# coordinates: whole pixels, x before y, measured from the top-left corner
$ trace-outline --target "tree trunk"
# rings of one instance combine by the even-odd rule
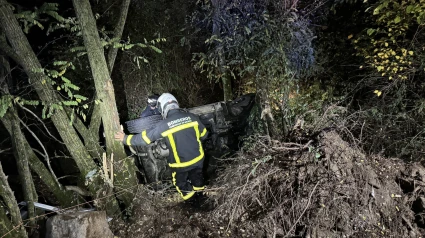
[[[15,237],[11,234],[4,236],[6,234],[13,229],[13,227],[8,217],[7,218],[5,207],[4,207],[2,202],[0,202],[0,237],[8,238],[12,238]]]
[[[263,122],[265,126],[266,131],[264,132],[268,135],[269,139],[269,143],[270,142],[272,138],[278,135],[276,124],[274,120],[270,101],[269,96],[268,85],[266,81],[267,80],[263,80],[257,79],[257,94],[259,98],[260,105],[261,111],[261,119]]]
[[[21,217],[19,208],[12,190],[11,189],[7,181],[7,176],[4,174],[3,169],[1,163],[0,164],[0,196],[3,200],[9,213],[10,213],[11,221],[10,223],[14,226],[14,230],[10,232],[11,236],[12,237],[16,237],[23,238],[28,237],[23,225]],[[7,226],[7,222],[5,222],[5,225],[0,225],[3,226]],[[1,221],[0,221],[1,224],[3,222]]]
[[[100,106],[97,104],[95,104],[91,117],[89,128],[89,133],[91,133],[91,138],[94,138],[90,141],[94,141],[98,146],[99,139],[99,135],[98,137],[99,130],[101,123]],[[127,17],[129,7],[131,0],[123,0],[121,5],[119,18],[115,27],[113,37],[115,39],[121,39]],[[109,69],[109,74],[112,75],[112,73],[117,54],[118,49],[111,46],[108,52],[108,61],[107,61]],[[80,129],[83,128],[78,125],[75,125],[77,130],[81,133]],[[82,124],[81,122],[80,120],[80,124]]]
[[[224,51],[222,46],[221,49],[219,53],[219,66],[220,74],[223,75],[221,79],[222,81],[223,87],[224,101],[228,101],[233,99],[233,96],[231,84],[231,79],[229,75],[226,75],[225,68],[224,69],[225,64]],[[213,12],[213,22],[212,33],[213,35],[217,35],[218,38],[220,38],[221,30],[221,24],[220,26],[221,18],[221,10],[223,6],[222,5],[223,2],[220,0],[211,0],[212,5],[214,9]],[[221,44],[223,43],[218,42],[216,44]]]
[[[12,127],[12,132],[11,136],[12,140],[12,145],[15,159],[16,159],[18,171],[20,178],[25,200],[26,200],[27,204],[29,219],[31,219],[29,223],[31,227],[35,227],[35,220],[31,220],[35,217],[35,211],[34,202],[38,201],[37,194],[35,190],[34,184],[29,167],[28,162],[28,158],[27,153],[23,145],[24,137],[21,132],[19,121],[16,114],[15,107],[9,108],[7,113],[14,116],[10,120]],[[6,58],[0,55],[0,88],[4,94],[9,94],[7,82],[9,77],[10,69],[9,63]],[[4,38],[4,36],[0,33],[0,38]]]
[[[228,76],[224,76],[223,78],[222,76],[223,89],[224,97],[224,101],[228,101],[233,99],[233,96],[231,84],[231,80]]]
[[[135,165],[133,159],[126,159],[126,155],[122,143],[114,140],[114,136],[115,132],[121,130],[119,120],[118,112],[116,104],[114,90],[110,76],[101,42],[98,33],[95,20],[88,0],[72,0],[75,10],[82,32],[87,53],[91,67],[92,73],[94,79],[97,97],[101,101],[100,108],[106,141],[107,152],[110,156],[113,152],[115,158],[118,158],[118,162],[114,165],[117,176],[116,175],[117,187],[124,188],[130,192],[118,196],[124,203],[127,207],[131,204],[133,197],[132,191],[137,183],[137,178],[135,172]]]
[[[23,147],[24,138],[21,132],[21,129],[18,118],[13,118],[12,122],[12,141],[14,156],[17,162],[17,166],[25,199],[27,203],[28,213],[30,219],[29,223],[31,227],[35,227],[35,221],[34,219],[35,215],[35,211],[34,202],[38,201],[34,187],[33,181],[29,167],[28,162],[28,156],[24,146]],[[14,108],[9,108],[12,114],[16,117],[16,113],[14,112]]]
[[[46,103],[57,103],[61,101],[60,97],[57,95],[51,85],[43,82],[46,78],[44,74],[39,72],[38,69],[43,69],[31,47],[27,39],[23,33],[6,0],[0,0],[0,25],[12,46],[14,51],[19,58],[19,62],[29,77],[29,81],[36,91],[40,99]],[[74,128],[69,123],[69,118],[64,110],[56,110],[51,118],[69,152],[75,161],[80,171],[80,177],[81,181],[85,181],[85,177],[90,171],[94,171],[97,167],[89,153],[88,153]],[[102,195],[101,191],[104,190],[104,183],[100,176],[96,176],[92,183],[88,187],[93,196]],[[119,210],[118,204],[112,200],[108,200],[107,207],[109,215],[110,214]]]
[[[127,17],[129,7],[131,0],[122,0],[122,4],[121,5],[119,18],[114,30],[113,38],[117,39],[121,39],[125,24]],[[111,75],[113,70],[113,69],[118,49],[111,46],[108,52],[108,61],[109,71]]]

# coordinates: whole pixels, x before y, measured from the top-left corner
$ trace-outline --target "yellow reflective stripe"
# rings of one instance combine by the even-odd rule
[[[208,132],[207,131],[205,127],[202,133],[201,132],[201,137],[206,136],[204,135]]]
[[[168,137],[173,153],[176,163],[178,164],[180,163],[180,159],[177,153],[176,146],[174,139],[172,134],[169,134]]]
[[[179,188],[176,184],[176,177],[175,179],[176,172],[173,172],[172,175],[172,180],[173,184],[176,188],[176,189],[181,196],[184,197],[184,196]]]
[[[187,200],[192,197],[195,193],[195,191],[193,191],[184,196],[183,197],[184,200]]]
[[[171,147],[172,145],[174,155],[176,159],[176,163],[169,164],[170,167],[174,168],[178,168],[187,167],[192,165],[198,162],[203,159],[204,155],[204,153],[200,139],[199,134],[199,129],[197,125],[194,127],[196,135],[196,136],[199,146],[200,155],[195,158],[191,160],[186,162],[180,163],[180,160],[177,155],[177,151],[175,149],[175,145],[171,144],[171,139],[170,141]],[[177,163],[177,159],[178,157],[179,161]],[[174,144],[174,139],[173,142]],[[197,124],[197,122],[195,123]]]
[[[142,137],[144,141],[148,144],[152,143],[151,142],[149,138],[148,138],[146,134],[146,130],[142,132]]]
[[[126,139],[126,143],[127,145],[131,145],[131,140],[133,136],[134,135],[128,135]]]
[[[167,135],[175,133],[177,132],[188,128],[197,126],[198,124],[198,122],[197,121],[193,122],[192,122],[181,125],[168,130],[160,134],[164,137],[169,136]]]
[[[202,159],[204,155],[203,150],[201,155],[200,155],[194,159],[190,161],[181,163],[174,163],[168,165],[173,168],[178,168],[187,167],[192,165],[198,162]]]
[[[205,186],[199,187],[197,187],[193,186],[193,190],[196,191],[204,190],[205,188]]]
[[[182,192],[176,184],[176,177],[175,179],[176,172],[173,172],[172,175],[172,181],[174,185],[176,188],[176,189],[183,199],[186,200],[192,197],[195,193],[195,191],[191,191],[191,192],[185,195],[184,196]]]

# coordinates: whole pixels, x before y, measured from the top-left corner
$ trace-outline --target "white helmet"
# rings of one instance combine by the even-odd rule
[[[178,109],[179,107],[177,99],[171,94],[169,93],[164,93],[158,98],[158,102],[157,106],[159,111],[162,115],[164,119],[165,119],[170,109]]]

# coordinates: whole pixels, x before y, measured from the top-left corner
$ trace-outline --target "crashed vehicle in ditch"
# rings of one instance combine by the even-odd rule
[[[213,171],[216,164],[216,159],[233,152],[239,149],[240,138],[247,133],[248,123],[248,119],[255,102],[255,94],[246,94],[232,101],[225,102],[223,101],[196,107],[187,109],[183,109],[198,116],[209,132],[208,137],[203,143],[205,154],[205,160],[204,168],[209,171]],[[138,166],[143,174],[146,183],[151,183],[169,179],[171,176],[167,162],[169,151],[163,139],[159,139],[146,146],[129,146],[131,153],[137,158]],[[136,134],[148,129],[155,127],[156,124],[163,119],[161,115],[154,115],[148,117],[140,118],[126,122],[126,126],[129,133]]]

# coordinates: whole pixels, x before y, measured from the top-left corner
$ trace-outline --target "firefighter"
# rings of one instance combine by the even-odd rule
[[[157,94],[153,94],[148,97],[147,104],[148,104],[145,110],[141,113],[140,117],[148,117],[154,115],[160,115],[160,113],[157,107],[157,101],[159,97]]]
[[[204,159],[204,152],[201,140],[205,139],[208,133],[205,127],[196,115],[187,112],[180,109],[177,99],[172,95],[168,93],[164,93],[158,99],[157,107],[164,119],[153,128],[146,130],[139,134],[130,135],[126,135],[122,132],[117,132],[114,140],[121,141],[126,145],[136,145],[141,146],[149,144],[161,138],[165,138],[166,144],[170,152],[168,160],[168,164],[172,171],[172,181],[178,192],[185,201],[191,201],[198,200],[192,197],[201,198],[204,188],[204,184],[202,171]]]

